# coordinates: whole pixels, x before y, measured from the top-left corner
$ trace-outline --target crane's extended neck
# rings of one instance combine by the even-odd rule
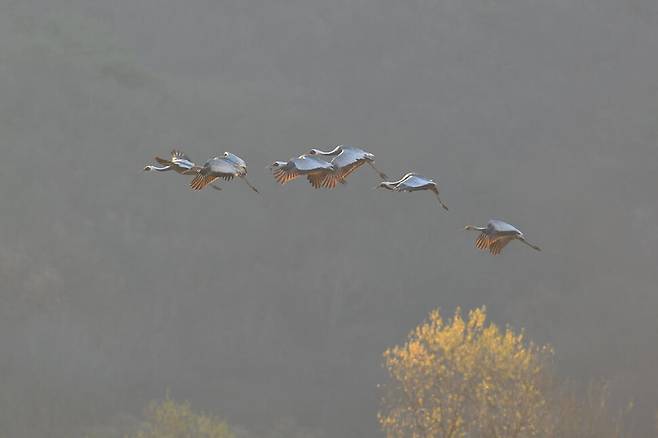
[[[310,154],[313,155],[321,155],[330,156],[335,155],[341,152],[342,150],[342,146],[338,145],[340,146],[336,146],[333,150],[329,151],[324,151],[317,149],[311,149]]]
[[[479,227],[471,225],[466,225],[464,228],[464,230],[472,230],[479,231],[481,232],[486,231],[486,227]]]
[[[148,165],[144,167],[143,171],[155,171],[162,172],[171,170],[171,166],[164,166],[160,167],[151,165]]]
[[[396,189],[396,184],[391,182],[382,182],[377,185],[378,186],[373,187],[373,189],[376,189],[383,188],[391,191],[395,191]]]

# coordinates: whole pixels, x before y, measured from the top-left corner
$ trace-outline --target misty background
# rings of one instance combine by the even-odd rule
[[[279,421],[293,422],[313,437],[377,437],[378,384],[386,380],[380,353],[399,342],[436,306],[445,314],[486,304],[492,322],[524,329],[530,339],[555,346],[557,374],[585,385],[592,377],[610,379],[614,402],[621,406],[633,399],[636,436],[648,436],[658,407],[658,4],[653,0],[415,0],[403,2],[384,0],[181,1],[169,0],[0,0],[0,407],[0,437],[71,437],[126,416],[139,417],[144,404],[167,393],[263,436]],[[412,169],[439,181],[448,213],[428,193],[406,194],[372,191],[378,176],[366,166],[335,191],[315,191],[303,180],[278,187],[264,166],[315,148],[345,143],[362,146],[376,155],[378,166],[393,178]],[[191,192],[181,175],[141,173],[143,165],[177,145],[199,162],[228,150],[244,157],[261,198],[240,182],[224,183],[224,191]],[[516,224],[543,252],[512,243],[501,256],[492,257],[473,248],[475,234],[461,231],[466,223],[481,225],[494,216]]]

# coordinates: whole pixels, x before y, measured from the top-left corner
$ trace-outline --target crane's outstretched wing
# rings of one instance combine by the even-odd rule
[[[324,174],[316,173],[314,174],[309,174],[307,175],[307,179],[311,185],[312,187],[317,189],[323,187],[323,183],[325,176]]]
[[[480,233],[478,237],[476,238],[475,242],[475,246],[477,249],[485,251],[489,249],[490,243],[491,243],[487,234],[485,233]]]
[[[190,183],[190,187],[194,190],[201,190],[219,178],[215,175],[207,175],[197,174]]]
[[[174,158],[175,159],[179,159],[182,160],[191,161],[189,157],[181,151],[177,149],[173,149],[171,152],[172,162]]]
[[[307,179],[314,188],[322,188],[333,189],[337,186],[338,182],[345,183],[335,172],[328,170],[322,172],[312,173],[307,175]]]
[[[367,162],[365,153],[345,149],[335,157],[331,162],[335,167],[338,174],[342,179],[346,178]]]
[[[296,168],[283,169],[281,168],[277,168],[273,170],[273,175],[275,179],[278,183],[282,185],[287,183],[299,177],[300,175]]]
[[[508,245],[515,237],[509,236],[504,236],[495,239],[491,242],[489,246],[489,250],[492,255],[497,255],[501,253],[504,247]]]

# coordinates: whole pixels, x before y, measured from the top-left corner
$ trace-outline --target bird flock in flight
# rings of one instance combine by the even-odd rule
[[[431,191],[435,195],[443,209],[449,210],[439,196],[439,187],[435,181],[413,172],[405,174],[398,181],[388,181],[389,177],[374,165],[375,158],[373,154],[357,147],[344,145],[340,145],[328,151],[312,149],[307,153],[286,161],[275,161],[269,167],[275,180],[282,185],[301,177],[305,177],[313,188],[333,189],[342,184],[346,184],[347,177],[366,164],[376,171],[382,181],[375,187],[397,192]],[[232,153],[225,151],[223,155],[211,158],[202,165],[198,165],[180,150],[173,149],[169,158],[154,157],[158,165],[146,165],[143,170],[148,171],[166,172],[171,171],[193,177],[189,184],[191,189],[198,191],[208,187],[218,190],[223,189],[217,184],[218,180],[230,181],[235,178],[241,178],[255,193],[261,193],[247,178],[247,164],[243,159]],[[475,248],[497,255],[513,240],[518,240],[539,252],[541,249],[528,241],[520,230],[508,223],[497,219],[490,219],[484,227],[468,225],[463,229],[481,232],[475,240]]]

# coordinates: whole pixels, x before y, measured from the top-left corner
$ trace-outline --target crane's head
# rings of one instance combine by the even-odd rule
[[[385,189],[393,191],[395,190],[395,185],[389,182],[383,181],[384,182],[380,182],[377,186],[373,187],[373,190],[378,189]]]
[[[310,150],[309,149],[308,155],[312,155],[312,156],[316,155],[320,155],[321,153],[322,152],[318,149],[314,148]]]
[[[285,167],[287,164],[287,162],[283,161],[274,161],[271,165],[267,166],[267,169],[271,170],[275,170],[279,168]]]

